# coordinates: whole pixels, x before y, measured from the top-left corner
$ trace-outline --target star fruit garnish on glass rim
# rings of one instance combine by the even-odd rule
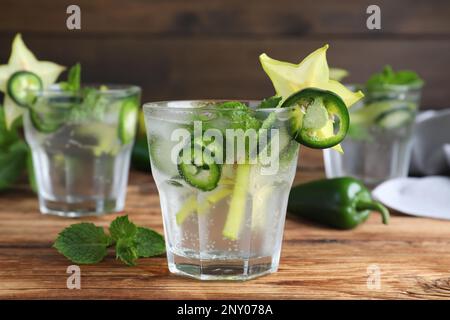
[[[31,51],[26,46],[22,39],[21,34],[17,34],[13,40],[11,53],[8,64],[0,65],[0,91],[5,92],[4,103],[5,118],[7,127],[10,128],[14,121],[23,114],[24,109],[16,104],[7,94],[7,84],[8,80],[12,74],[18,71],[29,71],[34,73],[40,77],[42,81],[44,89],[56,81],[59,76],[65,69],[65,67],[49,61],[39,61]]]
[[[337,81],[330,79],[330,71],[326,57],[326,52],[329,46],[325,45],[307,56],[305,59],[298,64],[294,64],[273,59],[268,56],[264,53],[260,55],[260,61],[264,70],[272,82],[277,95],[282,97],[282,102],[292,94],[306,88],[312,87],[330,91],[338,95],[344,102],[348,108],[359,100],[364,96],[361,91],[353,92]],[[333,123],[331,118],[324,127],[318,130],[318,135],[328,136],[333,135]],[[337,145],[332,148],[340,152],[343,151],[340,145]]]

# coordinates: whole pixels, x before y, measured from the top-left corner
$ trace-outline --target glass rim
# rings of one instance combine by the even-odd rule
[[[366,84],[362,83],[351,83],[345,84],[346,87],[351,88],[354,90],[361,90],[364,92],[377,92],[386,90],[402,92],[417,90],[419,90],[423,88],[424,84],[424,82],[415,82],[417,83],[407,84],[385,84],[374,86],[370,88],[367,87]]]
[[[191,100],[187,99],[185,100],[182,99],[178,100],[164,100],[151,102],[147,102],[143,104],[143,110],[154,110],[172,112],[188,112],[207,111],[211,112],[226,111],[232,111],[236,109],[232,106],[218,109],[212,104],[223,102],[232,102],[236,101],[248,104],[252,111],[265,112],[283,112],[290,111],[297,106],[282,108],[279,106],[275,108],[262,108],[258,109],[254,108],[263,100],[249,99],[193,99]],[[198,106],[178,106],[180,107],[173,106],[167,107],[169,103],[185,104],[192,103],[198,103]]]
[[[83,89],[89,88],[95,90],[99,93],[105,95],[115,97],[125,97],[130,95],[137,94],[141,93],[142,89],[138,85],[122,84],[113,84],[85,83],[87,84],[82,84],[81,89],[75,92],[67,91],[62,90],[58,84],[54,84],[45,89],[37,90],[30,90],[35,96],[39,98],[46,97],[52,97],[56,96],[63,97],[79,97],[83,95]],[[105,86],[105,88],[101,88],[101,86]]]

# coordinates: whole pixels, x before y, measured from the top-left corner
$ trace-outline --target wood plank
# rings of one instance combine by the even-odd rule
[[[44,35],[26,34],[25,40],[41,59],[53,60],[69,66],[79,60],[83,66],[83,77],[85,82],[109,82],[138,84],[143,87],[143,101],[153,101],[169,99],[225,98],[229,99],[238,98],[242,99],[267,97],[273,94],[272,86],[259,64],[258,57],[260,53],[265,52],[277,59],[292,61],[298,61],[310,52],[324,44],[326,40],[303,40],[285,39],[281,40],[213,39],[156,39],[145,37],[79,37],[73,34],[49,38]],[[377,40],[357,39],[351,40],[338,39],[329,42],[331,46],[328,53],[329,65],[347,68],[351,73],[350,82],[365,81],[371,73],[380,70],[383,65],[390,64],[395,68],[406,68],[416,70],[426,81],[423,99],[423,108],[442,108],[449,107],[446,89],[447,75],[443,70],[450,70],[450,62],[447,55],[450,50],[450,41],[430,40]],[[0,61],[6,61],[9,55],[10,38],[0,40]]]
[[[136,0],[122,1],[118,0],[100,1],[80,0],[76,2],[82,9],[82,34],[91,33],[122,34],[137,33],[150,35],[241,36],[267,36],[344,35],[367,35],[375,33],[366,28],[366,9],[373,1],[359,0],[336,1],[332,0],[312,1],[283,0],[275,2],[271,0],[229,0],[225,1],[215,0],[198,0],[194,1],[174,0],[169,1],[151,0],[146,1]],[[382,13],[382,35],[388,36],[397,35],[409,35],[448,36],[450,32],[449,18],[450,12],[450,5],[448,1],[438,0],[425,1],[401,0],[394,1],[383,0],[377,1]],[[0,31],[17,32],[30,32],[67,33],[65,22],[67,16],[66,9],[74,1],[64,0],[57,1],[47,0],[40,0],[38,6],[34,0],[3,0],[0,15]]]
[[[292,219],[288,219],[279,273],[244,283],[227,283],[226,287],[221,283],[203,283],[169,275],[164,258],[143,259],[137,268],[128,268],[114,260],[112,252],[103,263],[95,266],[82,266],[82,290],[65,290],[66,268],[70,263],[50,248],[51,242],[41,238],[40,234],[27,233],[29,237],[34,239],[34,245],[21,245],[0,248],[0,298],[119,298],[186,299],[190,298],[203,299],[225,298],[244,299],[264,299],[270,297],[277,299],[310,298],[449,298],[450,294],[446,276],[450,259],[446,249],[450,243],[448,232],[449,222],[439,227],[440,221],[394,216],[390,227],[380,226],[379,217],[374,216],[361,228],[348,232],[332,231]],[[366,286],[366,267],[375,263],[382,269],[382,290],[369,290]],[[137,215],[129,210],[133,221],[149,223],[145,215]],[[2,226],[2,231],[12,226]],[[2,214],[2,218],[12,218]]]
[[[101,264],[94,266],[82,266],[81,290],[69,290],[65,288],[67,277],[66,268],[70,263],[51,249],[35,249],[25,248],[1,249],[0,261],[1,271],[0,298],[78,298],[163,299],[214,299],[221,298],[246,299],[348,298],[450,298],[450,289],[447,276],[450,259],[443,247],[450,242],[430,242],[424,245],[417,244],[412,246],[406,242],[375,241],[338,241],[330,237],[311,240],[285,240],[279,273],[242,283],[200,282],[169,275],[165,258],[143,259],[138,267],[128,268],[115,261],[112,254]],[[380,290],[369,290],[366,285],[367,277],[367,267],[373,264],[379,265],[382,273]],[[297,235],[308,230],[297,226]],[[436,252],[435,247],[442,247]]]
[[[112,251],[101,264],[81,267],[81,290],[66,290],[66,269],[71,263],[53,249],[51,245],[59,231],[75,221],[38,214],[36,197],[30,192],[18,192],[13,190],[1,196],[0,218],[0,299],[7,299],[168,299],[290,299],[358,299],[362,298],[385,299],[450,299],[450,280],[448,276],[450,235],[449,230],[450,222],[394,214],[389,226],[381,225],[379,216],[373,214],[366,223],[354,230],[348,231],[332,230],[289,216],[286,223],[281,261],[279,271],[274,274],[243,283],[203,282],[177,277],[169,274],[165,257],[142,259],[137,267],[127,267],[115,260]],[[162,231],[162,224],[156,187],[151,176],[132,171],[125,212],[137,223]],[[301,153],[299,171],[296,180],[303,181],[323,176],[320,151],[304,148]],[[374,264],[381,270],[381,289],[372,290],[367,287],[367,267]],[[117,215],[109,215],[99,218],[80,219],[84,221],[92,221],[105,227]]]

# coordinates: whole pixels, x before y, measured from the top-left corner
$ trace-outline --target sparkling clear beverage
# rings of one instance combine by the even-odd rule
[[[138,111],[139,89],[135,87],[117,88],[116,87],[100,90],[95,89],[87,96],[80,96],[59,91],[44,92],[39,94],[35,103],[26,115],[24,124],[26,137],[31,149],[35,175],[39,195],[40,209],[42,213],[71,217],[94,215],[101,215],[106,213],[122,211],[124,207],[131,151],[134,140],[134,130]],[[124,104],[126,109],[133,109],[129,105],[134,104],[135,111],[124,111]],[[130,132],[128,136],[123,126],[127,126]]]
[[[204,280],[244,280],[276,271],[278,267],[288,196],[296,170],[298,150],[298,144],[290,138],[287,131],[289,120],[289,111],[279,111],[275,125],[279,131],[279,165],[277,171],[271,174],[263,174],[260,163],[252,164],[226,163],[222,165],[221,177],[217,187],[210,191],[202,191],[193,187],[180,178],[180,173],[170,154],[178,142],[171,139],[174,130],[190,126],[191,122],[201,114],[203,127],[226,128],[233,128],[233,123],[217,113],[214,108],[202,108],[200,102],[186,102],[157,103],[144,105],[144,109],[151,160],[152,171],[159,193],[164,225],[169,268],[171,272]],[[255,116],[263,120],[270,114],[271,110],[255,112]]]

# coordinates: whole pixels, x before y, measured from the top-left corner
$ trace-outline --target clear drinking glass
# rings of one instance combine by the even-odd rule
[[[272,116],[272,128],[277,128],[270,135],[269,142],[274,161],[278,161],[278,166],[273,163],[258,161],[257,163],[229,161],[221,165],[221,175],[217,187],[209,191],[203,191],[191,185],[182,177],[175,158],[182,144],[193,140],[190,135],[184,137],[184,142],[180,143],[178,134],[173,134],[181,129],[191,133],[197,119],[201,119],[202,129],[211,128],[217,129],[221,132],[234,129],[234,122],[225,114],[228,110],[214,108],[217,102],[193,101],[175,101],[144,104],[144,110],[153,176],[158,189],[163,218],[169,269],[173,273],[203,280],[245,280],[276,271],[278,267],[288,196],[296,172],[298,144],[289,137],[290,108],[282,109],[266,109],[254,110],[253,115],[262,121]],[[227,157],[234,143],[226,136],[226,147],[216,149],[216,153],[226,152]],[[244,102],[252,108],[257,104],[252,102]]]
[[[42,213],[70,217],[101,215],[106,213],[122,211],[124,207],[131,151],[133,143],[139,108],[140,88],[133,86],[114,86],[89,87],[74,93],[60,90],[56,87],[46,91],[34,92],[37,98],[24,117],[24,126],[26,139],[31,148],[35,177],[38,190],[40,209]]]
[[[343,155],[333,150],[324,150],[324,157],[326,176],[330,178],[344,176],[352,176],[360,179],[371,188],[388,179],[407,176],[411,154],[412,134],[416,114],[419,106],[421,95],[421,85],[410,86],[406,85],[387,85],[374,89],[366,90],[364,99],[350,108],[350,126],[348,134],[342,144],[344,151]]]

